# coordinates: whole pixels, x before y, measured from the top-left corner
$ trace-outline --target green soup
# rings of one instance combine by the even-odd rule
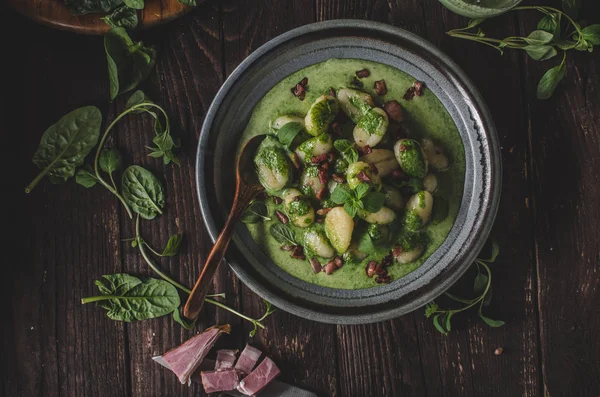
[[[379,104],[396,99],[404,108],[404,124],[414,139],[429,137],[443,146],[451,164],[449,171],[436,173],[439,188],[434,195],[434,213],[448,214],[425,227],[430,240],[422,257],[410,264],[394,264],[387,269],[393,280],[400,278],[418,268],[445,240],[453,224],[459,209],[463,189],[465,169],[464,149],[457,129],[450,116],[441,103],[427,88],[422,95],[409,100],[402,98],[415,79],[409,75],[389,66],[357,59],[332,59],[326,62],[312,65],[291,75],[274,86],[257,105],[240,142],[238,152],[246,141],[256,135],[270,133],[270,123],[281,115],[290,114],[305,115],[316,98],[329,92],[330,88],[348,88],[357,71],[365,68],[370,71],[370,76],[359,80],[364,84],[363,90],[369,92]],[[329,276],[323,272],[315,274],[307,260],[293,259],[269,233],[270,225],[280,222],[274,216],[271,221],[247,225],[250,234],[263,251],[281,268],[292,275],[307,282],[330,288],[359,289],[378,286],[374,279],[366,277],[365,268],[369,260],[381,260],[390,250],[394,242],[380,247],[360,263],[346,264]],[[305,77],[308,78],[306,98],[302,101],[292,95],[290,89]],[[382,79],[386,80],[387,92],[385,96],[377,96],[373,90],[374,82]],[[274,211],[272,200],[266,200],[270,213]]]

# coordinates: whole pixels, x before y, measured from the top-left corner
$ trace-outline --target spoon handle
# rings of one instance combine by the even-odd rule
[[[229,244],[235,230],[235,226],[243,213],[253,198],[262,190],[253,185],[243,185],[236,194],[232,208],[228,218],[205,263],[202,271],[196,282],[192,291],[186,302],[183,312],[184,316],[189,319],[193,319],[197,318],[203,306],[205,298],[211,286],[213,277],[220,263],[224,256]]]

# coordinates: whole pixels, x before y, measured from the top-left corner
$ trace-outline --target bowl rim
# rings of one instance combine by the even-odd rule
[[[498,209],[502,176],[502,166],[498,138],[494,124],[487,106],[475,86],[458,65],[434,45],[422,38],[403,29],[382,23],[360,20],[345,19],[317,22],[302,26],[279,35],[262,45],[243,60],[227,79],[217,93],[206,114],[198,144],[196,162],[196,186],[203,220],[212,241],[216,241],[220,230],[211,223],[214,215],[210,205],[205,186],[204,153],[209,146],[210,131],[220,106],[232,87],[249,67],[272,49],[294,38],[322,30],[343,28],[372,30],[399,37],[427,51],[453,73],[461,84],[460,88],[467,91],[469,98],[469,110],[473,107],[477,110],[476,114],[480,120],[479,125],[485,126],[486,135],[489,141],[491,170],[489,171],[491,184],[482,210],[485,212],[480,223],[479,234],[470,241],[471,249],[462,255],[463,262],[457,265],[444,279],[437,282],[433,289],[433,293],[422,294],[399,308],[395,307],[373,313],[351,314],[324,312],[299,304],[292,300],[284,298],[268,289],[260,289],[252,282],[247,282],[246,277],[253,281],[251,276],[240,266],[225,259],[239,279],[255,293],[288,312],[315,321],[339,324],[360,324],[377,322],[397,317],[421,307],[448,289],[469,267],[485,243],[490,232]]]

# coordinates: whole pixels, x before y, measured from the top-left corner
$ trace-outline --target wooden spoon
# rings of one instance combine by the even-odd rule
[[[213,277],[227,249],[236,225],[244,211],[257,194],[265,190],[259,181],[253,163],[253,159],[258,147],[267,135],[260,135],[252,138],[245,145],[239,157],[236,169],[236,188],[234,200],[232,208],[228,218],[205,263],[202,271],[196,282],[183,310],[184,316],[189,319],[193,319],[197,318],[203,306],[205,298],[210,288]]]

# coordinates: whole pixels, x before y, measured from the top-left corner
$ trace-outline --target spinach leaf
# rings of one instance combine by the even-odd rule
[[[92,168],[88,165],[84,165],[83,167],[78,170],[75,177],[76,183],[87,188],[91,188],[91,187],[95,186],[98,180]]]
[[[104,43],[109,72],[110,90],[111,101],[115,99],[117,95],[133,90],[149,75],[155,63],[156,53],[152,47],[146,47],[140,42],[134,43],[123,27],[116,27],[107,32],[104,38]]]
[[[537,89],[537,99],[547,99],[551,97],[560,81],[563,79],[566,73],[566,68],[563,57],[563,62],[559,65],[550,69],[544,74],[539,83]]]
[[[90,13],[105,13],[109,12],[115,8],[123,3],[123,0],[65,0],[65,4],[71,11],[75,15],[80,15]]]
[[[165,195],[163,187],[159,180],[149,171],[139,166],[134,165],[127,168],[124,172],[122,178],[122,193],[124,199],[134,212],[138,213],[141,217],[149,220],[155,218],[158,214],[162,214],[162,210],[165,202]]]
[[[104,280],[95,281],[101,295],[82,299],[83,304],[95,302],[100,306],[107,310],[107,315],[110,319],[128,322],[158,317],[171,313],[179,309],[180,299],[176,287],[165,281],[151,278],[142,280],[126,274],[103,275]]]
[[[121,156],[119,152],[115,147],[110,149],[103,149],[100,156],[99,161],[99,165],[102,170],[107,173],[111,174],[115,171],[120,169],[122,161]]]
[[[358,161],[359,157],[358,152],[351,141],[344,139],[339,139],[334,142],[334,146],[344,160],[350,164],[354,162]]]
[[[540,61],[548,60],[557,55],[556,49],[551,45],[545,44],[547,45],[527,45],[524,49],[532,59]]]
[[[528,36],[523,38],[523,40],[527,42],[528,44],[537,45],[543,45],[548,43],[554,38],[553,34],[543,30],[535,30]]]
[[[368,192],[362,199],[363,206],[366,211],[373,213],[378,212],[383,206],[385,199],[385,194],[381,192]]]
[[[193,329],[195,327],[197,320],[197,318],[190,322],[180,313],[180,309],[179,308],[173,311],[173,317],[174,321],[180,324],[184,329],[189,330]]]
[[[273,224],[270,228],[270,233],[279,243],[286,244],[288,243],[294,245],[298,245],[295,236],[294,232],[287,226],[283,224]]]
[[[123,0],[124,4],[133,9],[144,9],[144,0]]]
[[[136,28],[138,24],[138,20],[137,11],[125,5],[122,5],[114,10],[112,13],[101,18],[100,19],[106,23],[110,28],[122,27],[126,29],[131,30]]]
[[[170,135],[170,131],[165,129],[163,132],[161,132],[153,138],[153,142],[157,147],[148,147],[151,151],[148,155],[154,158],[163,158],[164,165],[168,165],[171,161],[176,164],[180,166],[180,162],[177,156],[173,153],[173,149],[181,147],[178,141],[177,143],[174,138]],[[156,126],[158,126],[160,132],[160,123],[157,117],[155,124],[155,132],[156,130]]]
[[[24,189],[28,193],[35,187],[44,176],[48,175],[52,183],[62,183],[74,175],[76,168],[82,164],[85,157],[97,143],[102,120],[102,116],[97,107],[89,106],[74,110],[61,118],[57,123],[51,126],[44,132],[38,148],[33,157],[33,162],[43,171]]]
[[[303,124],[296,122],[289,122],[279,129],[276,134],[278,139],[284,146],[289,147],[292,143],[295,138],[304,128]]]
[[[582,29],[583,37],[583,39],[592,44],[593,45],[600,45],[600,24],[595,24],[586,27]]]
[[[180,247],[182,239],[182,236],[179,234],[175,234],[170,237],[164,249],[160,256],[164,257],[171,256],[176,256],[179,252]]]
[[[264,202],[260,201],[253,201],[243,214],[241,218],[242,223],[251,224],[257,223],[262,220],[272,220],[269,216],[268,208]]]
[[[142,90],[137,90],[129,97],[126,103],[125,108],[127,110],[132,108],[132,107],[146,103],[152,104],[153,103],[145,94]],[[132,114],[137,114],[145,112],[150,112],[156,119],[156,114],[150,111],[148,107],[144,106],[144,107],[138,110],[133,111]]]

